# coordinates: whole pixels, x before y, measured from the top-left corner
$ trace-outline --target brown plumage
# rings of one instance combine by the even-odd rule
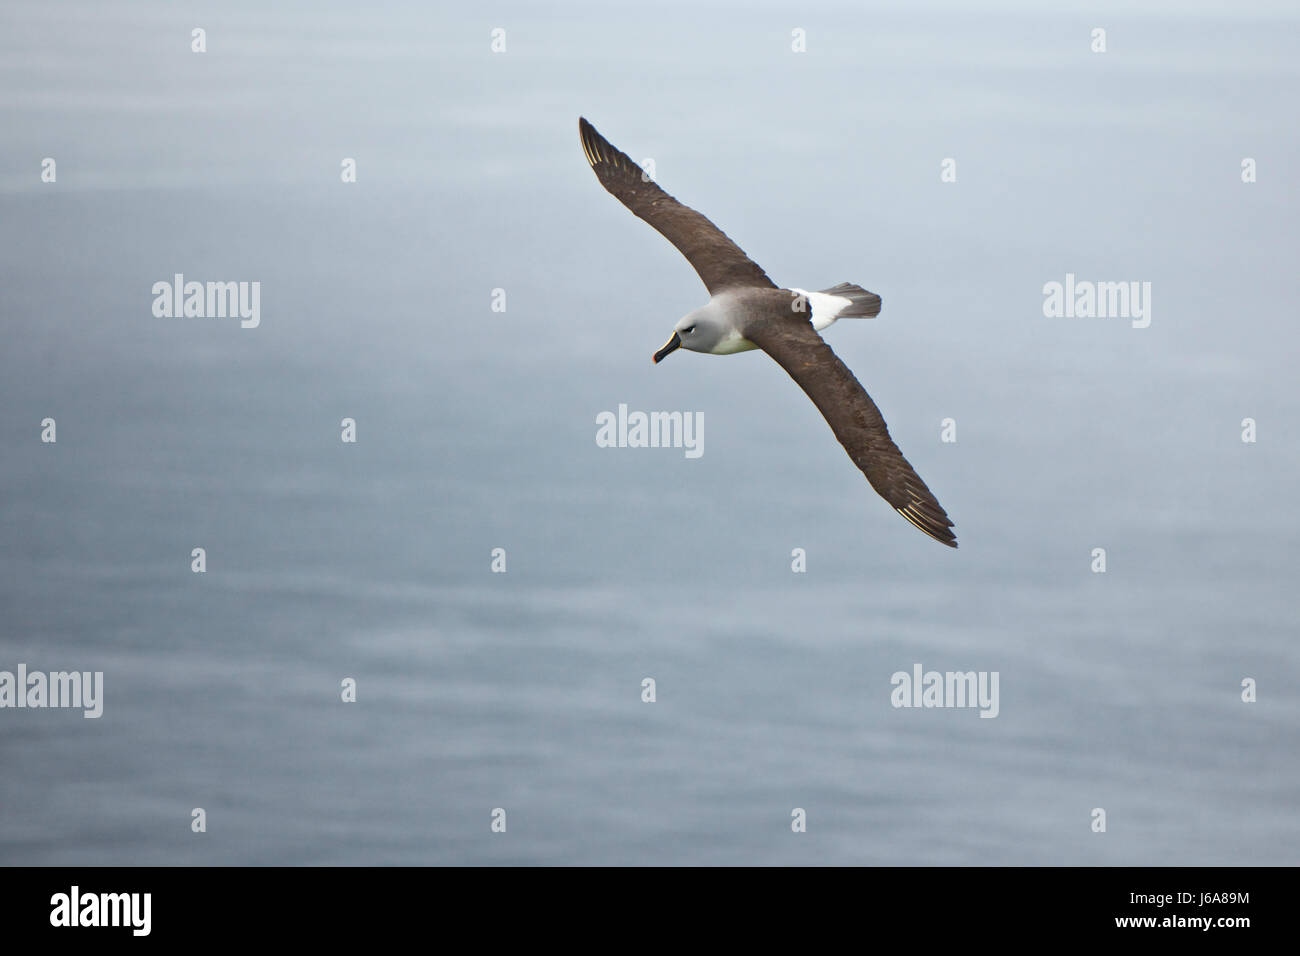
[[[778,289],[763,270],[705,216],[677,201],[645,176],[641,168],[607,141],[584,119],[579,120],[582,149],[602,185],[631,211],[652,226],[681,251],[700,276],[712,296],[711,303],[683,318],[668,345],[655,354],[656,362],[678,347],[721,354],[758,347],[772,357],[810,397],[844,448],[878,494],[915,527],[946,546],[958,547],[951,519],[893,441],[875,402],[815,329],[816,307],[806,307],[813,295],[797,290]],[[880,297],[858,286],[846,282],[819,293],[835,309],[821,328],[841,317],[872,317],[880,311]]]
[[[787,309],[784,314],[747,324],[745,335],[776,361],[810,397],[844,448],[878,494],[918,529],[947,546],[958,547],[952,521],[891,438],[884,417],[859,381],[806,319],[800,319]]]
[[[729,288],[750,286],[776,288],[761,268],[746,256],[744,252],[706,217],[673,198],[645,175],[641,167],[607,141],[584,119],[580,119],[580,136],[585,153],[601,184],[637,216],[648,223],[672,243],[688,259],[712,295]]]

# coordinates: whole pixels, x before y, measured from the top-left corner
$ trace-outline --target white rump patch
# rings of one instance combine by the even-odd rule
[[[792,287],[792,290],[805,298],[811,311],[811,321],[814,329],[820,332],[834,323],[842,311],[852,305],[852,300],[846,297],[836,296],[818,292],[812,292]]]

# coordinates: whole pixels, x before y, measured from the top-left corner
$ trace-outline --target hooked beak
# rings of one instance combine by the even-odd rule
[[[680,338],[675,330],[673,335],[665,345],[653,355],[653,363],[657,364],[661,361],[668,355],[679,348],[682,343]]]

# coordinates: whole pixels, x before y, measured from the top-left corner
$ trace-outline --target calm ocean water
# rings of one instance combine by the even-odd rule
[[[977,17],[942,6],[865,15],[851,3],[795,14],[783,6],[663,7],[652,23],[597,7],[475,9],[236,4],[196,11],[159,3],[6,6],[0,37],[0,321],[0,669],[104,671],[104,713],[0,709],[0,864],[1294,864],[1300,861],[1300,667],[1292,595],[1297,570],[1295,326],[1297,20],[1286,8],[1020,9]],[[797,387],[764,355],[648,357],[705,294],[689,265],[595,183],[576,141],[579,113],[718,223],[781,283],[816,288],[856,280],[885,298],[879,319],[841,322],[825,335],[879,403],[897,441],[955,519],[962,548],[952,553],[914,531],[875,496]],[[186,278],[261,282],[261,324],[153,317],[153,282]],[[891,707],[891,675],[914,668],[999,672],[1000,713]],[[703,413],[705,453],[596,447],[596,415],[619,407]],[[1044,318],[1042,286],[1065,278],[1152,283],[1151,320]],[[1108,52],[1090,53],[1092,27],[1107,28]],[[43,157],[57,160],[57,183],[38,181]],[[189,51],[193,27],[206,28],[208,53]],[[506,28],[507,53],[489,51],[494,26]],[[339,182],[344,157],[357,160],[357,183]],[[340,442],[341,419],[357,421],[357,443]],[[1244,157],[1257,160],[1258,182],[1241,183]],[[39,441],[45,417],[57,420],[57,443]],[[808,53],[790,52],[793,29],[806,30]],[[957,182],[939,182],[943,159],[956,159]],[[191,833],[192,809],[206,810],[207,833]],[[792,809],[806,810],[807,833],[791,833]],[[1242,679],[1257,680],[1258,702],[1241,701]]]

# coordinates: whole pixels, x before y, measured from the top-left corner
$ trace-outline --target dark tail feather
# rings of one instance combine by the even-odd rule
[[[881,310],[882,303],[879,296],[851,283],[843,283],[821,291],[827,294],[849,298],[853,303],[843,311],[838,314],[837,318],[861,317],[875,317]]]

